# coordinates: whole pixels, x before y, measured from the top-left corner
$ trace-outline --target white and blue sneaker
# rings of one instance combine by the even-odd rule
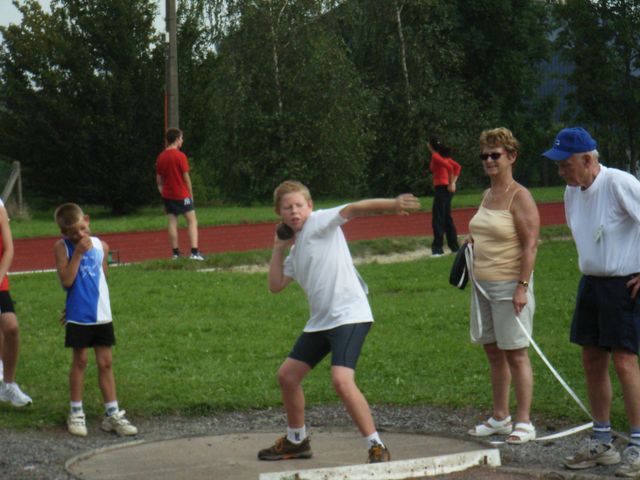
[[[4,383],[3,381],[0,385],[0,401],[6,402],[10,402],[13,406],[18,407],[22,407],[28,405],[32,403],[32,399],[21,390],[17,383]]]

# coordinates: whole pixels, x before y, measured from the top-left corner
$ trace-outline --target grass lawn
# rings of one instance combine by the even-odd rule
[[[176,262],[163,261],[110,269],[109,278],[118,344],[113,351],[119,401],[133,418],[171,413],[190,415],[213,414],[220,410],[274,407],[281,404],[275,373],[303,326],[309,311],[302,291],[295,284],[276,296],[267,291],[267,273],[197,272],[175,268]],[[372,404],[419,404],[490,407],[490,388],[487,363],[481,348],[470,344],[468,329],[469,289],[460,292],[447,284],[451,256],[393,264],[367,264],[358,268],[370,288],[370,298],[376,322],[370,334],[358,366],[358,383]],[[0,427],[46,427],[63,424],[68,410],[67,377],[71,353],[63,347],[64,330],[57,321],[65,297],[53,273],[12,276],[12,291],[21,325],[22,351],[17,380],[34,399],[34,405],[23,410],[0,404]],[[579,274],[574,244],[569,241],[546,241],[540,247],[536,272],[537,309],[533,334],[544,352],[581,398],[586,399],[579,349],[568,342],[568,332]],[[582,421],[586,418],[531,349],[536,383],[532,414],[560,416]],[[325,359],[309,376],[305,385],[309,405],[338,401],[330,385],[329,366]],[[90,416],[103,414],[93,360],[86,374],[85,409]],[[618,383],[614,382],[613,422],[621,428],[624,416]]]
[[[83,206],[86,213],[91,216],[92,231],[103,233],[166,229],[166,220],[163,208],[159,201],[156,206],[142,208],[138,213],[125,216],[114,216],[102,207]],[[208,226],[228,224],[267,222],[277,220],[271,204],[248,207],[234,206],[196,206],[197,217],[200,226]],[[13,218],[11,223],[12,231],[14,238],[21,238],[58,235],[58,230],[53,222],[53,209],[49,211],[36,211],[31,213],[31,219]],[[549,202],[562,201],[563,197],[564,187],[532,188],[533,195],[537,202]],[[482,190],[475,191],[463,191],[456,194],[453,201],[453,208],[470,207],[477,207],[480,202]],[[333,199],[314,202],[317,208],[330,207],[353,201],[353,199]],[[422,209],[431,210],[433,197],[421,197]]]

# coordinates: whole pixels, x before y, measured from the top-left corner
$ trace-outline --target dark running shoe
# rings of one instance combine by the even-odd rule
[[[369,449],[368,454],[368,459],[367,463],[381,463],[390,461],[390,452],[384,445],[376,444]]]
[[[289,441],[286,436],[278,438],[273,446],[259,451],[258,456],[259,460],[270,460],[303,459],[307,459],[312,457],[309,437],[307,437],[299,444],[295,444]]]

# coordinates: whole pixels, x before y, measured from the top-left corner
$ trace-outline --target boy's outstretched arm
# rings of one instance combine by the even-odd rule
[[[92,243],[90,237],[85,237],[78,242],[71,258],[67,258],[67,253],[65,244],[63,239],[57,241],[54,247],[54,253],[56,261],[56,269],[61,282],[64,288],[70,288],[73,284],[77,275],[83,254],[92,248]]]
[[[285,240],[281,240],[275,235],[274,244],[269,269],[269,274],[268,278],[269,282],[269,290],[273,293],[277,293],[283,290],[293,279],[283,274],[284,266],[285,249],[293,242],[293,239]]]
[[[385,213],[390,212],[404,215],[408,214],[407,210],[414,210],[420,208],[420,203],[417,197],[412,194],[402,194],[397,197],[392,199],[368,199],[355,202],[346,206],[340,211],[340,215],[344,218],[349,219],[360,216],[376,213]]]

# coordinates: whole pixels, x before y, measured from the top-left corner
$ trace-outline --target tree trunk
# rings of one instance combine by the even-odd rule
[[[409,77],[407,63],[406,45],[403,32],[401,12],[404,5],[400,6],[397,0],[395,2],[396,20],[400,45],[400,50],[402,70],[404,79],[407,105],[409,118],[411,115],[411,111],[412,103],[411,98]]]

